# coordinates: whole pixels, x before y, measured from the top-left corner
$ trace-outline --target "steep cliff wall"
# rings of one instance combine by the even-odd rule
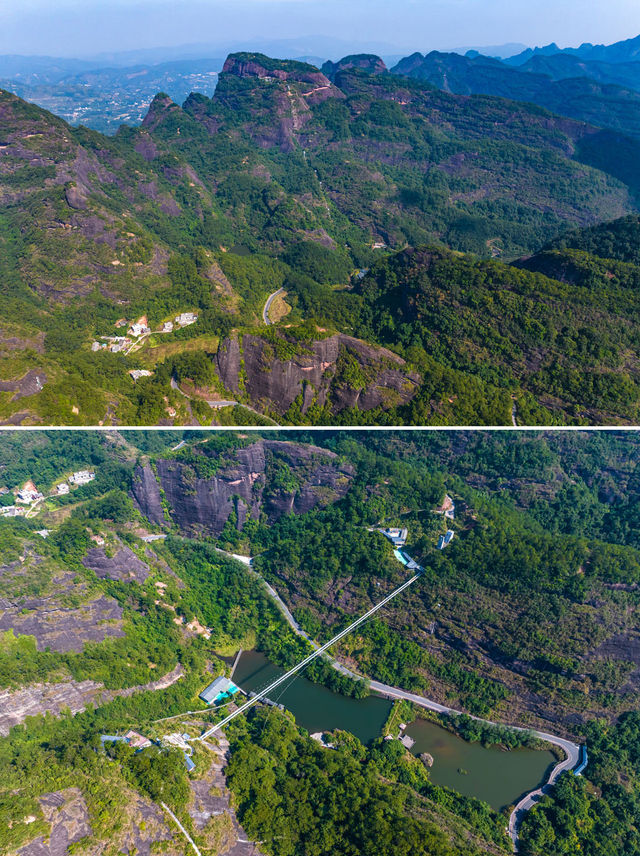
[[[322,407],[329,404],[334,413],[356,407],[364,411],[382,407],[386,408],[408,402],[416,393],[421,379],[417,373],[409,371],[401,358],[387,350],[370,345],[341,333],[300,346],[298,354],[286,359],[279,359],[273,345],[258,336],[244,335],[241,345],[235,337],[224,341],[216,356],[216,367],[226,388],[237,394],[241,392],[240,377],[244,375],[244,387],[255,407],[269,408],[284,415],[298,397],[302,396],[302,414],[314,403]]]
[[[220,535],[231,513],[236,512],[238,529],[242,529],[248,518],[258,519],[262,514],[270,522],[287,513],[305,513],[319,505],[325,505],[343,496],[348,489],[354,471],[352,467],[341,463],[334,454],[316,447],[278,441],[261,440],[245,447],[221,454],[222,459],[213,464],[205,448],[189,449],[188,456],[157,460],[155,474],[150,465],[136,469],[132,495],[137,506],[151,521],[161,524],[165,522],[163,501],[172,522],[188,534]],[[207,474],[215,465],[219,465],[214,475]]]

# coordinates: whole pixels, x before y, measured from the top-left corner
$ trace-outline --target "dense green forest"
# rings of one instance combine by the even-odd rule
[[[193,787],[208,775],[211,759],[206,745],[195,752],[196,772],[188,775],[180,752],[154,749],[137,754],[119,743],[100,750],[98,736],[134,728],[155,738],[163,735],[161,718],[195,710],[174,725],[194,736],[223,711],[207,710],[196,696],[238,648],[257,648],[276,664],[287,668],[310,651],[309,644],[292,632],[259,577],[269,580],[313,639],[323,641],[402,580],[403,571],[374,525],[403,525],[409,529],[408,551],[426,568],[423,580],[335,648],[336,655],[365,675],[499,723],[536,727],[587,742],[590,763],[581,779],[567,774],[522,823],[522,851],[537,856],[575,852],[637,854],[637,638],[640,568],[640,446],[632,433],[322,432],[215,434],[187,431],[164,434],[31,432],[21,446],[16,434],[2,435],[2,485],[11,491],[29,478],[45,486],[73,467],[92,465],[100,475],[88,488],[48,499],[35,517],[0,519],[0,553],[5,611],[0,639],[0,684],[11,694],[43,683],[52,688],[95,682],[91,703],[84,712],[31,717],[0,738],[2,768],[0,842],[8,853],[50,829],[37,801],[43,793],[78,787],[87,807],[93,833],[83,846],[107,837],[123,843],[133,822],[125,807],[133,798],[170,804],[205,853],[215,853],[220,832],[193,826]],[[366,747],[347,734],[335,734],[333,752],[310,740],[287,715],[268,707],[233,722],[228,780],[243,829],[274,855],[360,851],[373,845],[445,854],[506,851],[505,815],[432,783],[428,769],[396,740],[379,740]],[[219,535],[186,536],[176,510],[185,500],[238,480],[244,460],[254,460],[263,435],[287,441],[267,453],[255,511],[241,518],[232,502]],[[189,478],[160,495],[166,515],[160,525],[146,522],[132,489],[136,467],[148,465],[152,474],[167,473],[165,464],[185,468]],[[351,475],[343,496],[301,513],[289,513],[318,471],[331,465]],[[368,688],[319,661],[304,676],[346,696],[362,697]],[[464,717],[445,724],[468,740],[511,745],[511,734]],[[456,504],[453,522],[433,513],[447,493]],[[255,555],[252,573],[219,550]],[[433,546],[446,525],[456,532],[452,543],[441,553]],[[165,689],[152,689],[153,683],[177,670],[181,677]],[[168,538],[145,545],[140,534],[165,531]],[[46,627],[25,624],[45,609]],[[108,608],[108,620],[85,620]]]

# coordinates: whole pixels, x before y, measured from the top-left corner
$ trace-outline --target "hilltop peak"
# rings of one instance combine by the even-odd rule
[[[336,62],[327,61],[322,67],[322,71],[333,81],[336,75],[340,72],[354,69],[363,71],[371,74],[382,74],[388,71],[387,67],[383,60],[378,56],[373,54],[360,54],[356,55],[350,55]]]
[[[142,127],[150,131],[154,131],[163,120],[172,112],[181,111],[181,108],[165,93],[160,92],[154,97],[149,107],[147,114],[142,123]]]
[[[274,59],[260,53],[248,53],[244,52],[229,55],[223,67],[223,74],[233,75],[240,78],[258,78],[266,80],[295,81],[307,83],[319,83],[323,82],[328,85],[330,81],[314,66],[300,61]]]

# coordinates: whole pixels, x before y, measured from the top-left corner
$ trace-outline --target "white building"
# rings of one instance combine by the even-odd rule
[[[72,476],[68,479],[70,483],[75,484],[79,486],[87,484],[95,479],[95,473],[87,470],[82,471],[74,472]]]
[[[129,373],[133,379],[135,381],[142,377],[149,377],[153,375],[152,371],[141,369],[136,370],[130,370]]]
[[[0,516],[11,517],[24,516],[26,512],[26,508],[21,508],[13,505],[0,508]]]
[[[174,325],[172,321],[168,321],[164,323],[162,328],[162,332],[167,333],[169,333],[173,331],[174,327]]]
[[[17,493],[17,502],[24,504],[31,504],[43,497],[43,494],[39,492],[32,481],[28,481]]]
[[[198,315],[191,312],[186,312],[176,316],[175,320],[176,324],[181,327],[187,326],[195,323],[198,319]]]
[[[65,482],[61,482],[63,483],[58,484],[56,489],[58,495],[63,495],[68,494],[70,489],[69,485]]]
[[[142,335],[150,332],[150,328],[146,325],[138,322],[132,325],[128,333],[136,338]]]
[[[380,529],[381,533],[391,541],[394,546],[399,547],[403,546],[406,543],[408,532],[406,528],[389,528],[385,529]]]

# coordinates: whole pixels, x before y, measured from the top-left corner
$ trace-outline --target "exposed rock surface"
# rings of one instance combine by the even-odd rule
[[[87,806],[81,791],[77,788],[69,788],[64,790],[43,794],[39,800],[46,821],[51,824],[51,831],[47,838],[40,836],[30,843],[20,848],[17,852],[22,856],[66,856],[70,845],[91,834],[92,830],[90,824]]]
[[[334,412],[356,407],[363,411],[406,403],[416,394],[420,380],[419,375],[408,370],[404,361],[388,350],[369,345],[355,338],[340,333],[300,348],[298,355],[286,360],[277,359],[270,344],[258,336],[244,335],[241,346],[236,338],[225,340],[216,356],[217,369],[226,388],[237,394],[241,392],[239,378],[244,367],[245,389],[255,407],[267,407],[282,414],[286,413],[298,396],[302,395],[302,414],[314,403],[323,406],[328,403]],[[349,376],[341,374],[341,360],[356,361],[360,380],[355,382]]]
[[[206,828],[211,819],[226,814],[230,817],[230,833],[221,844],[218,856],[259,856],[262,852],[255,843],[249,841],[246,833],[240,825],[230,801],[230,793],[228,789],[224,770],[227,763],[229,748],[228,742],[224,736],[219,735],[215,754],[209,771],[204,779],[190,781],[192,796],[189,813],[198,832],[206,832]]]
[[[179,664],[172,671],[155,681],[114,691],[107,691],[101,683],[89,680],[78,682],[70,679],[56,683],[39,683],[26,686],[16,690],[0,690],[0,735],[7,735],[12,727],[23,722],[27,717],[43,714],[47,711],[56,716],[68,708],[74,714],[81,712],[90,704],[103,704],[118,696],[127,697],[137,692],[162,690],[173,684],[183,676],[185,670]]]
[[[33,395],[41,391],[47,380],[46,374],[41,369],[32,369],[25,374],[22,378],[15,380],[0,380],[0,392],[6,391],[15,393],[11,400],[14,401]]]
[[[17,604],[0,596],[0,633],[11,629],[18,635],[31,635],[35,637],[38,649],[43,650],[47,647],[59,652],[81,651],[87,642],[100,642],[109,637],[122,637],[124,633],[121,627],[122,609],[114,599],[103,595],[77,608],[67,608],[47,597],[20,598]]]
[[[353,473],[353,467],[340,463],[335,455],[319,448],[277,441],[262,440],[235,451],[227,457],[213,477],[198,477],[196,464],[184,462],[177,458],[157,461],[157,480],[150,466],[136,469],[133,488],[135,502],[145,516],[157,523],[164,522],[161,488],[172,520],[186,532],[219,535],[233,510],[238,514],[238,527],[242,528],[248,516],[257,519],[263,512],[270,521],[290,512],[303,513],[339,498],[346,493]],[[289,490],[274,488],[270,476],[274,462],[290,468],[297,483],[296,487]]]
[[[84,565],[94,571],[99,578],[103,579],[108,578],[114,580],[144,582],[150,574],[150,568],[136,556],[130,548],[126,547],[119,549],[113,557],[108,557],[102,547],[91,548],[82,560]]]

